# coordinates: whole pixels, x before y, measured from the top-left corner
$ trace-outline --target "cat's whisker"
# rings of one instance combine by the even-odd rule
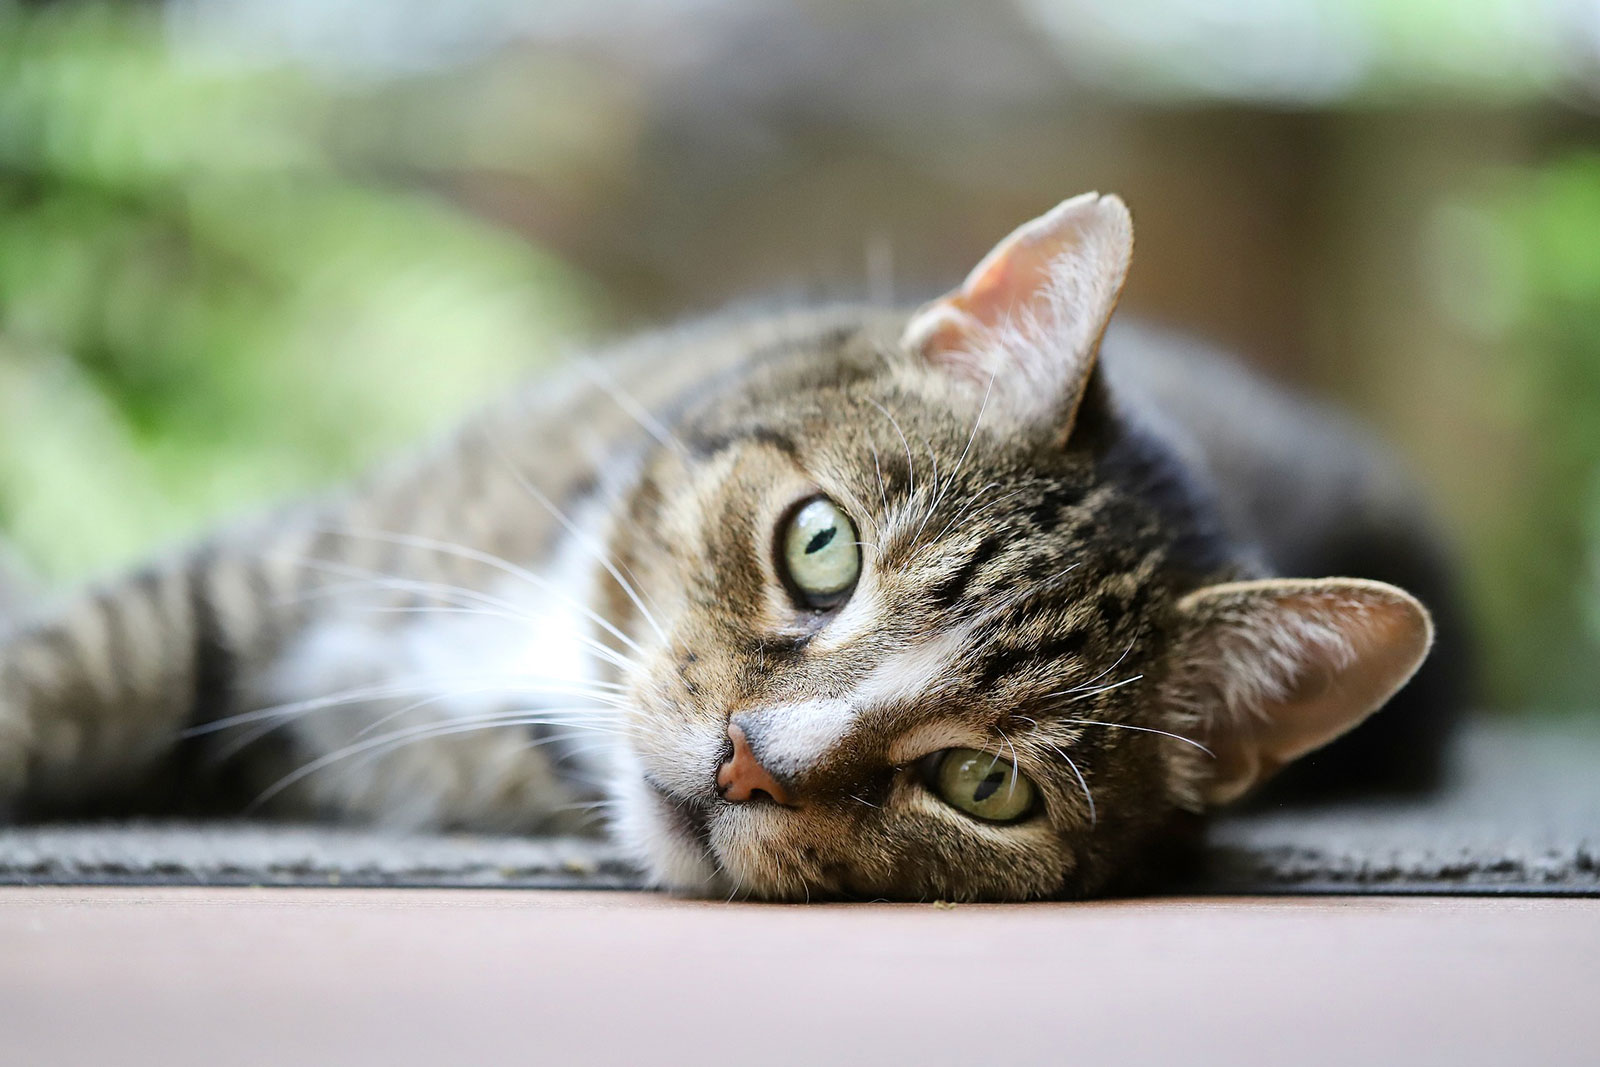
[[[639,645],[603,616],[567,593],[555,582],[493,554],[462,545],[423,536],[382,531],[361,530],[353,527],[337,527],[328,531],[338,535],[361,538],[450,555],[476,562],[500,571],[556,596],[564,605],[577,611],[639,654],[643,652]],[[607,561],[600,561],[622,582]],[[555,515],[558,520],[571,525],[564,515]],[[575,536],[579,536],[575,527],[571,527]],[[555,507],[545,500],[546,507]]]
[[[612,481],[603,478],[596,483],[595,491],[606,501],[609,518],[619,529],[625,527],[631,530],[634,536],[642,540],[649,540],[650,534],[630,512],[629,502]],[[661,609],[629,565],[624,560],[614,560],[654,612]]]
[[[1078,567],[1079,563],[1072,563],[1052,577],[1036,584],[1019,589],[1015,592],[1001,598],[995,603],[984,609],[964,624],[969,628],[979,626],[1024,602],[1030,598],[1052,590],[1069,573]]]
[[[1048,741],[1040,740],[1046,745],[1060,755],[1074,775],[1084,794],[1087,802],[1091,828],[1097,826],[1097,814],[1094,800],[1086,780],[1081,770],[1074,760],[1063,750],[1058,746]]]
[[[1131,652],[1136,642],[1130,642],[1128,646],[1112,665],[1087,681],[1078,686],[1060,693],[1048,694],[1052,696],[1056,696],[1079,692],[1093,687],[1103,678],[1110,674],[1114,673]]]
[[[432,723],[396,731],[350,744],[315,759],[279,779],[260,793],[247,807],[247,813],[253,813],[287,789],[308,777],[346,759],[369,753],[376,754],[417,741],[497,727],[544,725],[607,733],[621,733],[601,726],[551,720],[523,713],[515,713],[444,723]]]
[[[370,614],[462,615],[503,620],[520,625],[534,625],[539,621],[523,616],[511,615],[507,613],[474,608],[430,605],[409,606],[378,606],[353,609]],[[635,674],[640,668],[631,658],[583,634],[570,634],[566,636],[586,645],[597,655],[621,669],[624,674]],[[617,688],[624,688],[618,683],[604,683]]]
[[[923,509],[922,517],[917,529],[911,540],[911,547],[919,546],[921,537],[938,504],[940,482],[937,455],[930,438],[924,435],[923,442],[930,458],[932,486],[929,494],[930,498],[927,507]]]
[[[466,695],[472,695],[472,691],[453,691],[433,694],[418,699],[380,717],[353,735],[353,740],[365,737],[383,725],[426,707]],[[285,718],[263,724],[226,745],[222,746],[210,758],[210,762],[219,765],[276,730],[288,725],[291,719]],[[570,714],[574,720],[581,719],[585,722],[595,722],[618,718],[618,711],[597,706],[592,708],[574,709],[550,709],[550,714]],[[478,692],[493,692],[498,690],[486,689]]]
[[[468,688],[456,686],[443,687],[439,678],[432,676],[418,676],[418,681],[395,681],[357,687],[319,697],[264,707],[216,719],[185,729],[180,736],[189,739],[267,720],[287,720],[312,711],[364,702],[407,697],[420,693],[449,697],[458,697],[490,692],[502,692],[522,694],[545,692],[562,696],[581,696],[610,702],[612,707],[621,710],[629,706],[617,694],[601,690],[587,690],[579,686],[562,686],[560,690],[550,687],[528,684],[536,679],[518,677],[499,684]]]
[[[974,420],[966,443],[955,464],[941,487],[935,475],[935,494],[917,534],[919,539],[927,522],[935,512],[955,482],[976,438],[989,402],[999,370],[998,364],[991,374],[984,396]]]
[[[502,449],[496,446],[496,451],[519,486],[546,510],[573,538],[575,543],[585,550],[616,582],[660,640],[669,648],[677,647],[645,604],[633,585],[623,576],[604,550],[559,507],[527,479],[513,459]]]
[[[886,519],[889,511],[887,499],[887,492],[882,473],[880,458],[875,443],[869,439],[868,443],[874,462],[874,469],[880,494],[880,501],[884,518]]]
[[[998,497],[969,515],[959,519],[960,525],[964,525],[973,521],[991,508],[1023,494],[1026,489],[1017,489],[1010,493]],[[952,520],[952,526],[959,530],[958,520]]]
[[[876,538],[881,536],[878,522],[868,507],[853,492],[842,486],[837,488],[841,496],[845,498],[844,502],[848,505],[853,514],[860,517],[871,524],[871,532]],[[863,542],[856,542],[857,546]]]
[[[286,726],[299,716],[283,716],[263,723],[220,745],[209,756],[208,762],[214,766],[223,764],[261,739]],[[403,708],[406,712],[419,709],[430,704],[446,698],[447,694],[436,693],[419,699]],[[379,722],[387,722],[393,716],[384,716]]]
[[[454,691],[423,698],[382,716],[365,726],[352,736],[353,741],[370,735],[380,727],[413,711],[432,704],[475,694],[471,691],[466,692]],[[607,718],[617,718],[625,705],[619,702],[600,702],[592,709],[580,709],[573,717],[587,720],[603,720]],[[589,696],[581,691],[564,693],[556,688],[540,691],[555,696]],[[477,692],[497,692],[497,689],[477,690]],[[451,716],[454,721],[472,721]],[[524,698],[529,695],[519,691],[518,696]]]
[[[552,810],[563,810],[584,809],[604,811],[623,807],[622,802],[616,798],[599,797],[592,799],[572,802]]]
[[[1183,735],[1161,729],[1133,724],[1071,718],[1058,718],[1053,721],[1069,724],[1089,726],[1097,726],[1148,733],[1165,736],[1192,746],[1203,752],[1209,757],[1216,759],[1214,751],[1200,742]]]
[[[631,418],[657,442],[681,455],[688,455],[688,450],[670,429],[653,415],[645,405],[610,378],[599,362],[588,356],[569,353],[568,359],[591,384],[605,394],[622,411]]]
[[[179,735],[181,739],[190,739],[281,716],[291,716],[301,712],[377,699],[408,695],[419,691],[422,687],[414,683],[387,682],[382,684],[365,685],[318,697],[273,705],[231,715],[186,728]],[[432,691],[435,687],[429,685],[428,690]]]
[[[946,537],[986,493],[1000,487],[1002,483],[996,482],[991,482],[979,489],[946,524],[935,538],[935,543],[943,542]]]
[[[908,483],[907,500],[915,499],[916,493],[916,486],[913,454],[907,438],[896,417],[882,404],[875,399],[868,398],[869,402],[887,418],[901,440],[905,450],[908,468]]]
[[[739,896],[743,888],[743,881],[742,876],[735,876],[734,885],[725,903],[730,903]]]
[[[376,588],[387,592],[408,593],[417,598],[427,596],[458,606],[476,604],[495,608],[499,617],[530,623],[539,621],[537,616],[524,610],[513,602],[476,590],[450,584],[403,577],[359,567],[299,556],[294,562],[304,567],[350,577],[349,581],[324,583],[279,601],[283,605],[307,603],[314,600],[342,597],[347,594]],[[430,605],[413,603],[405,605],[363,605],[364,610],[377,611],[426,610]]]
[[[361,610],[400,613],[437,611],[443,613],[453,610],[449,603],[452,599],[468,601],[467,605],[457,604],[453,607],[464,612],[473,603],[481,603],[498,609],[499,614],[483,612],[486,616],[503,618],[509,621],[529,626],[541,624],[542,620],[523,611],[514,603],[471,589],[389,575],[363,568],[305,558],[301,562],[306,566],[355,576],[377,588],[433,596],[447,602],[446,606],[431,605],[365,606]],[[580,632],[568,635],[629,676],[639,674],[640,667],[621,650],[612,647],[590,635]],[[642,654],[643,650],[623,634],[616,632],[617,637]],[[582,608],[584,613],[603,623],[601,619],[587,608]],[[614,632],[606,623],[607,632]]]
[[[1017,781],[1020,776],[1020,766],[1017,751],[1009,736],[997,726],[996,730],[1004,740],[1011,753],[1012,776],[1009,780],[1007,796],[1008,800],[1013,796]]]
[[[1046,695],[1050,697],[1071,696],[1069,703],[1085,699],[1135,683],[1143,679],[1144,675],[1140,674],[1129,677],[1117,682],[1088,689],[1073,689]]]
[[[326,573],[348,576],[350,580],[339,582],[322,582],[314,587],[276,598],[271,602],[274,607],[296,607],[320,600],[335,598],[374,587],[396,592],[426,593],[442,599],[454,598],[503,604],[508,614],[513,612],[531,620],[533,616],[522,612],[511,603],[474,589],[447,583],[402,577],[352,565],[305,556],[276,553],[268,557]]]

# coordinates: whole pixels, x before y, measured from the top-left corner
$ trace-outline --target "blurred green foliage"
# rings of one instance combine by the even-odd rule
[[[1491,540],[1477,576],[1488,610],[1487,672],[1505,696],[1533,693],[1543,703],[1589,708],[1600,687],[1600,154],[1588,150],[1562,158],[1536,171],[1515,175],[1487,210],[1509,240],[1499,251],[1516,293],[1508,356],[1501,365],[1500,417],[1522,429],[1518,437],[1526,451],[1516,463],[1521,475],[1498,511],[1500,521],[1481,534]]]
[[[875,226],[899,240],[909,276],[960,276],[936,258],[946,247],[979,248],[984,204],[1026,209],[1114,178],[1141,188],[1153,239],[1137,282],[1175,307],[1297,343],[1316,334],[1313,318],[1355,327],[1331,334],[1313,374],[1405,441],[1441,490],[1441,510],[1458,521],[1481,630],[1491,704],[1590,707],[1600,686],[1600,156],[1591,123],[1558,97],[1582,82],[1578,37],[1520,0],[1129,5],[1020,0],[1014,5],[929,4],[912,23],[881,25],[847,0],[753,6],[748,25],[716,5],[636,4],[637,24],[593,12],[535,42],[540,7],[439,9],[418,29],[411,6],[341,5],[322,29],[336,46],[355,32],[379,53],[406,27],[429,40],[438,26],[498,12],[527,36],[478,27],[484,49],[391,68],[313,61],[290,48],[317,10],[214,3],[207,10],[279,17],[274,46],[225,52],[175,30],[164,4],[0,3],[0,528],[52,579],[74,579],[190,534],[210,520],[341,476],[455,418],[600,324],[767,287],[840,272]],[[993,25],[1012,26],[972,54],[1020,58],[999,96],[988,67],[928,68],[935,46],[963,51]],[[1257,283],[1286,264],[1294,286],[1229,303],[1233,273]],[[551,234],[605,280],[602,288],[528,234]],[[1416,300],[1429,271],[1440,290],[1439,316]],[[1033,52],[1053,40],[1060,71]],[[751,28],[789,30],[781,41],[761,41]]]
[[[170,51],[153,10],[80,6],[29,12],[0,7],[0,524],[49,575],[77,576],[194,529],[200,519],[344,474],[384,449],[451,419],[588,327],[593,288],[555,258],[426,194],[396,188],[334,155],[327,131],[359,110],[359,92],[322,85],[292,70],[251,70]]]

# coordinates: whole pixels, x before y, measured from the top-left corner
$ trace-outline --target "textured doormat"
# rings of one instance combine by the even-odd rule
[[[1600,895],[1600,725],[1565,723],[1477,726],[1460,743],[1455,778],[1445,790],[1426,800],[1353,802],[1320,808],[1253,812],[1223,820],[1214,827],[1200,872],[1177,889],[1198,893],[1420,893]],[[400,886],[531,888],[633,888],[639,876],[604,842],[570,838],[540,840],[461,835],[405,836],[353,829],[252,823],[120,823],[17,827],[0,830],[0,884]]]

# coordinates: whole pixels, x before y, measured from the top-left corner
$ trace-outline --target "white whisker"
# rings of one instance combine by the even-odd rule
[[[1017,779],[1020,775],[1019,761],[1016,748],[1007,734],[997,726],[996,729],[1000,734],[1011,751],[1012,761],[1012,775],[1008,787],[1007,799],[1009,800],[1014,793]]]
[[[991,375],[982,400],[965,445],[956,463],[941,487],[935,475],[935,494],[917,534],[919,539],[928,520],[935,512],[953,485],[968,455],[981,425],[999,369],[998,363]]]
[[[885,484],[883,479],[879,454],[874,443],[869,440],[868,444],[874,460],[874,468],[878,487],[880,491],[880,500],[883,516],[887,519],[888,512],[887,493]]]
[[[581,696],[605,702],[619,710],[628,706],[616,692],[588,689],[574,685],[541,686],[531,677],[518,677],[502,683],[468,688],[441,688],[442,678],[435,676],[418,676],[416,681],[395,680],[353,688],[315,698],[277,704],[219,718],[184,730],[180,736],[187,739],[271,719],[291,719],[301,714],[332,707],[411,696],[421,693],[446,697],[467,696],[490,692],[505,692],[525,699],[529,694],[543,693],[562,696]]]
[[[688,451],[668,427],[657,419],[648,408],[614,381],[605,371],[597,360],[586,356],[573,354],[568,358],[592,385],[599,389],[653,438],[660,444],[682,455]]]
[[[676,647],[630,582],[621,574],[606,552],[541,491],[527,479],[510,456],[496,444],[496,451],[520,487],[551,514],[585,551],[602,566],[618,585],[664,644],[670,648]]]
[[[279,779],[260,793],[248,806],[247,811],[253,812],[282,792],[307,777],[343,760],[359,755],[378,752],[416,741],[490,728],[530,725],[545,725],[626,736],[623,731],[593,724],[547,719],[548,710],[541,710],[539,716],[521,712],[481,716],[474,719],[419,725],[350,744],[315,759]]]
[[[467,601],[468,605],[454,605],[461,608],[477,603],[497,608],[498,612],[482,612],[489,617],[499,617],[511,622],[529,626],[542,625],[542,620],[521,610],[516,604],[478,591],[456,586],[390,575],[350,565],[307,558],[300,560],[306,566],[354,576],[380,589],[430,595],[446,601]],[[637,664],[624,653],[585,633],[572,633],[571,637],[627,675],[635,675],[639,669]],[[432,605],[415,605],[395,606],[373,605],[361,610],[400,613],[450,610]],[[644,653],[637,644],[585,606],[575,605],[582,612],[636,651]]]
[[[913,455],[907,438],[894,415],[883,405],[874,399],[868,398],[870,403],[876,408],[887,418],[901,440],[905,450],[908,466],[908,489],[907,496],[908,500],[916,498],[916,487]]]
[[[1144,675],[1140,674],[1129,677],[1118,682],[1088,689],[1076,688],[1046,695],[1047,697],[1072,696],[1072,700],[1066,702],[1071,703],[1094,696],[1143,680]]]
[[[483,564],[526,582],[546,592],[552,593],[565,605],[578,611],[636,652],[642,652],[640,646],[592,608],[566,593],[558,584],[536,573],[491,554],[467,546],[417,535],[359,529],[352,527],[337,527],[326,531],[338,535],[362,538],[451,555]],[[402,581],[410,580],[399,576],[387,576]],[[560,521],[570,523],[564,516],[556,515]],[[337,566],[333,561],[328,561],[328,566]]]
[[[1056,696],[1079,692],[1091,688],[1103,678],[1116,670],[1131,652],[1134,646],[1134,642],[1130,642],[1128,646],[1112,665],[1084,683],[1074,688],[1049,695]]]
[[[1085,778],[1080,769],[1073,759],[1059,747],[1047,741],[1042,742],[1055,751],[1067,764],[1076,778],[1086,798],[1092,829],[1097,823],[1097,814],[1094,800]]]
[[[1059,718],[1052,721],[1076,725],[1095,726],[1149,733],[1167,737],[1195,747],[1215,760],[1215,753],[1205,745],[1189,737],[1168,731],[1155,728],[1131,724],[1094,720],[1087,720],[1072,718]]]
[[[979,489],[946,524],[935,538],[935,543],[942,542],[952,529],[975,505],[986,493],[1002,485],[998,482],[991,482]],[[1015,495],[1021,491],[1017,490],[1011,495]]]

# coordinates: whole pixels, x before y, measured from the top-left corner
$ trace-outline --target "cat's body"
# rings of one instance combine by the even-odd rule
[[[1338,423],[1165,334],[1135,327],[1111,331],[1102,374],[1091,374],[1099,332],[1119,284],[1111,201],[1079,198],[1050,215],[1050,285],[1012,279],[1002,319],[987,322],[968,287],[917,315],[858,307],[718,320],[624,344],[478,416],[452,439],[347,491],[218,533],[195,548],[32,615],[0,642],[0,791],[24,814],[131,804],[134,796],[225,807],[259,799],[279,810],[416,827],[468,827],[532,833],[599,829],[595,802],[610,800],[609,824],[659,883],[698,891],[1010,898],[1100,891],[1139,866],[1188,814],[1240,794],[1282,763],[1355,723],[1410,675],[1429,639],[1428,619],[1404,593],[1375,583],[1253,582],[1279,573],[1408,579],[1391,561],[1433,558],[1404,483]],[[1070,290],[1059,266],[1075,255],[1116,283]],[[806,569],[830,566],[848,581],[817,596]],[[1283,738],[1271,723],[1288,706],[1310,709]],[[954,766],[962,752],[996,756],[982,773]],[[1443,596],[1434,573],[1415,573],[1416,592]],[[1112,234],[1082,253],[1085,225]],[[1381,546],[1364,570],[1350,546]],[[1432,729],[1411,756],[1433,760]]]

